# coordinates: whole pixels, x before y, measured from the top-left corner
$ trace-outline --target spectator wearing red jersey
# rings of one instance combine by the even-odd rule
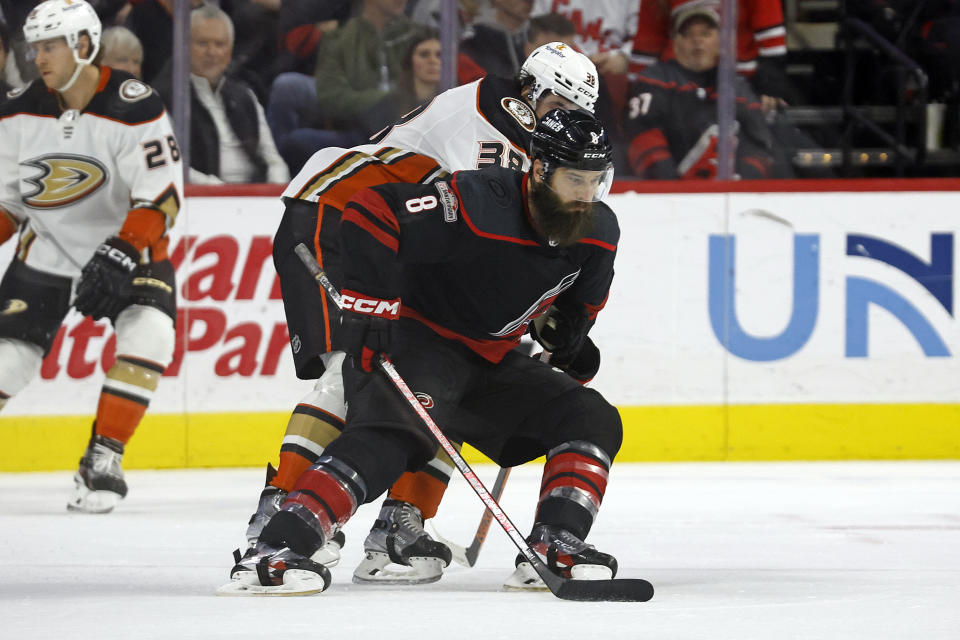
[[[631,86],[625,123],[630,168],[639,177],[654,179],[709,179],[717,176],[717,147],[718,139],[716,79],[719,54],[719,16],[715,8],[699,4],[676,13],[673,32],[674,59],[657,63],[645,70]],[[744,78],[736,77],[736,155],[735,170],[738,178],[791,177],[789,165],[776,153],[771,132],[764,117],[760,101]]]
[[[760,95],[765,113],[783,104],[785,99],[791,96],[783,69],[786,53],[786,35],[781,0],[738,0],[737,15],[737,70],[740,75],[750,78],[752,87]],[[633,42],[631,55],[634,62],[642,67],[649,66],[660,60],[674,59],[670,28],[671,20],[680,13],[694,8],[707,6],[719,10],[719,0],[646,0],[641,5],[637,32]]]

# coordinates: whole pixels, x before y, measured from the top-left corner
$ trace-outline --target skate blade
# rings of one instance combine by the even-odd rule
[[[399,565],[392,563],[387,555],[379,552],[367,552],[365,558],[356,568],[353,575],[353,582],[357,584],[408,585],[428,584],[438,581],[442,576],[444,565],[443,561],[437,558],[422,558],[416,557],[410,559],[411,566]]]
[[[89,490],[82,481],[75,478],[76,487],[74,494],[66,506],[69,511],[94,514],[103,514],[111,512],[119,502],[121,497],[115,492],[103,490]]]
[[[512,575],[503,583],[503,589],[507,591],[526,591],[541,592],[549,590],[547,586],[533,569],[529,563],[525,562],[521,562],[516,568]]]
[[[219,596],[251,597],[256,596],[276,597],[293,596],[306,596],[322,592],[326,587],[322,577],[312,572],[291,569],[284,572],[284,583],[280,585],[265,586],[260,584],[255,571],[242,572],[228,583],[216,589],[215,594]],[[244,574],[252,574],[248,576]]]

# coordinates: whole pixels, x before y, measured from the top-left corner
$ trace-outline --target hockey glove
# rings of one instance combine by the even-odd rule
[[[379,354],[388,355],[396,320],[399,316],[400,299],[390,301],[369,297],[349,291],[344,291],[342,295],[343,301],[343,311],[341,321],[340,348],[354,359],[354,363],[358,365],[366,372],[372,372]]]
[[[135,271],[140,261],[140,252],[131,244],[117,237],[111,237],[99,245],[90,261],[84,267],[78,284],[74,306],[80,312],[97,320],[105,317],[114,318],[128,303]]]
[[[590,382],[598,372],[600,364],[600,352],[589,336],[584,341],[578,353],[568,362],[551,355],[550,365],[566,373],[575,380],[584,385]]]
[[[577,356],[589,329],[589,323],[585,312],[571,312],[562,310],[555,305],[549,308],[544,314],[536,318],[530,325],[529,331],[532,337],[547,351],[551,352],[551,364],[559,368],[561,363],[569,364]]]

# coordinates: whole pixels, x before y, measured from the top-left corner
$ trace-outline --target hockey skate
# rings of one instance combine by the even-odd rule
[[[413,505],[405,502],[389,499],[384,501],[380,513],[364,543],[364,558],[354,571],[353,582],[360,584],[400,584],[409,585],[431,583],[439,580],[445,567],[451,563],[451,551],[444,545],[434,540],[423,528],[424,521],[419,509]]]
[[[617,561],[612,555],[600,552],[571,533],[556,526],[537,524],[526,541],[545,563],[549,569],[561,577],[582,580],[604,580],[613,578],[617,571]],[[531,565],[522,554],[518,554],[515,561],[516,569],[503,585],[506,590],[520,590],[545,591],[549,589]]]
[[[240,549],[234,550],[234,558],[237,565],[247,560],[254,553],[259,537],[267,523],[280,509],[286,498],[288,492],[268,484],[261,493],[256,511],[250,518],[246,532],[247,548],[241,556]],[[345,535],[338,530],[328,542],[311,556],[311,560],[331,568],[337,565],[340,559],[340,551],[345,543]],[[273,467],[268,464],[268,479],[272,477],[271,472]]]
[[[113,510],[117,504],[128,492],[121,464],[124,448],[123,444],[114,439],[94,434],[91,438],[87,449],[80,461],[78,470],[74,475],[75,489],[67,505],[67,510],[89,513],[107,513]]]
[[[218,588],[215,594],[227,596],[298,596],[315,594],[327,590],[332,579],[329,570],[324,566],[287,548],[278,548],[259,542],[231,569],[230,582]]]

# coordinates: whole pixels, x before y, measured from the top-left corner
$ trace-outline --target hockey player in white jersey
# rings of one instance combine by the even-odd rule
[[[128,491],[120,465],[125,445],[132,436],[173,353],[176,310],[173,266],[167,257],[167,232],[179,211],[182,188],[182,173],[177,145],[163,104],[148,86],[124,72],[98,66],[101,25],[93,8],[83,0],[46,0],[30,13],[22,29],[42,76],[0,106],[0,243],[18,235],[18,249],[0,284],[0,408],[36,377],[71,305],[94,319],[109,318],[116,331],[116,360],[103,382],[89,446],[81,459],[68,509],[85,512],[109,512]]]
[[[365,187],[391,182],[430,182],[453,171],[497,165],[525,172],[529,168],[528,143],[539,116],[553,108],[593,110],[598,93],[598,74],[588,58],[559,41],[541,46],[528,57],[514,80],[492,76],[446,91],[373,137],[372,143],[350,149],[330,148],[319,151],[309,160],[283,193],[286,211],[274,241],[274,260],[280,279],[297,377],[318,380],[314,390],[294,408],[281,446],[279,470],[268,466],[266,485],[246,532],[250,552],[266,522],[279,508],[298,477],[311,466],[342,429],[345,413],[341,375],[342,352],[332,350],[340,320],[292,250],[302,242],[313,248],[322,267],[336,279],[339,267],[336,236],[341,210],[355,192]],[[414,584],[437,581],[452,558],[448,547],[432,539],[423,529],[424,520],[434,516],[454,468],[451,459],[442,451],[419,472],[404,474],[392,488],[364,545],[364,558],[354,573],[354,582]],[[313,558],[332,566],[338,559],[343,537],[341,532]]]

